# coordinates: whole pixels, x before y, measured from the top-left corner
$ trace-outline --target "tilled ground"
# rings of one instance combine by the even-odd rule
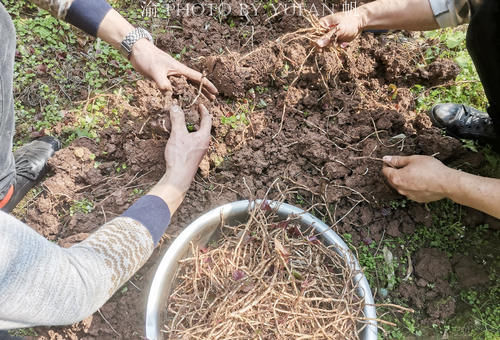
[[[482,161],[481,155],[467,153],[460,142],[431,127],[428,117],[414,113],[414,99],[409,89],[413,84],[438,85],[455,78],[459,69],[452,61],[440,60],[424,68],[416,67],[422,61],[421,46],[411,35],[399,34],[380,36],[365,34],[346,48],[327,53],[315,53],[302,65],[311,48],[306,41],[299,39],[284,46],[274,39],[308,24],[301,18],[277,16],[271,20],[264,14],[253,19],[256,28],[251,39],[241,34],[244,19],[235,17],[238,24],[234,29],[209,17],[177,18],[184,30],[175,30],[158,38],[159,46],[169,53],[182,53],[183,62],[203,71],[220,88],[221,96],[213,103],[201,96],[198,100],[206,105],[214,116],[211,147],[198,175],[182,206],[174,217],[167,236],[143,269],[94,315],[84,321],[69,327],[37,328],[40,339],[139,339],[143,335],[144,309],[153,270],[170,239],[196,218],[211,208],[240,199],[263,198],[269,189],[269,199],[285,197],[288,202],[309,209],[329,223],[339,234],[351,233],[353,245],[379,243],[384,235],[395,237],[413,233],[418,226],[432,224],[430,213],[421,205],[408,203],[404,209],[391,209],[389,202],[400,198],[386,183],[381,175],[381,157],[387,154],[412,154],[435,155],[445,162],[478,167]],[[98,140],[78,139],[69,147],[59,152],[50,162],[53,175],[44,182],[44,191],[27,207],[26,222],[44,236],[64,246],[69,246],[84,239],[99,226],[122,212],[161,177],[165,168],[163,153],[170,127],[167,107],[173,103],[179,103],[187,113],[189,126],[196,128],[199,117],[192,104],[197,97],[198,89],[181,78],[174,79],[174,93],[160,93],[150,81],[141,81],[127,93],[134,98],[129,102],[122,97],[111,97],[108,111],[119,109],[120,127],[103,130]],[[452,270],[468,271],[467,258],[451,263],[445,254],[435,249],[423,249],[413,256],[414,280],[405,282],[390,295],[408,300],[411,307],[427,310],[425,323],[431,324],[449,316],[455,310],[453,292],[446,278]],[[75,209],[75,202],[94,202],[93,210],[86,214]],[[405,276],[408,268],[397,268],[397,275]],[[438,301],[448,301],[446,305],[433,306]],[[407,256],[396,248],[395,256]],[[484,272],[476,267],[480,280]]]

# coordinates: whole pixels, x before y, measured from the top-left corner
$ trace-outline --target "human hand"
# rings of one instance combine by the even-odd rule
[[[330,31],[321,38],[317,41],[317,45],[322,48],[326,47],[333,42],[331,37],[335,36],[338,43],[349,42],[355,39],[363,30],[363,22],[362,17],[357,10],[346,12],[340,12],[321,18],[320,23],[323,28]]]
[[[196,83],[203,82],[203,92],[209,99],[213,100],[218,92],[217,88],[206,78],[199,72],[190,68],[176,60],[168,54],[158,48],[152,43],[145,39],[141,39],[134,44],[130,60],[134,68],[143,75],[154,80],[161,90],[172,90],[172,86],[168,77],[181,75]]]
[[[170,109],[170,115],[172,128],[170,137],[165,149],[166,171],[164,176],[160,182],[153,188],[150,194],[163,198],[169,207],[172,215],[177,210],[191,184],[198,169],[199,165],[207,151],[209,144],[211,135],[212,117],[204,105],[200,104],[198,109],[200,113],[201,117],[200,127],[198,131],[193,133],[187,131],[184,112],[179,106],[173,105]]]
[[[397,156],[388,156],[384,157],[384,164],[383,173],[391,186],[395,188],[401,195],[405,196],[411,200],[421,203],[426,203],[439,200],[445,198],[449,188],[449,183],[453,183],[452,179],[454,170],[447,167],[441,162],[433,157],[425,156],[411,156],[407,157]]]

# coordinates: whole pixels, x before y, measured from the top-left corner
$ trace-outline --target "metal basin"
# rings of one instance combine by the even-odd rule
[[[165,253],[157,269],[152,283],[147,302],[145,331],[147,340],[160,340],[164,338],[161,332],[166,315],[166,305],[175,277],[178,265],[178,261],[188,256],[190,251],[190,242],[204,246],[215,236],[223,215],[226,224],[247,222],[249,210],[256,204],[248,201],[238,201],[214,209],[200,217],[191,224],[178,236]],[[376,311],[372,294],[366,277],[362,274],[358,261],[341,238],[324,223],[312,215],[296,207],[287,204],[268,201],[269,205],[276,211],[279,217],[285,219],[291,214],[299,216],[298,222],[304,226],[313,226],[318,233],[322,233],[322,240],[327,244],[334,245],[336,250],[345,260],[348,265],[357,272],[354,279],[358,284],[357,294],[365,300],[364,314],[366,318],[370,319],[359,337],[364,340],[377,340],[377,332]],[[257,200],[256,205],[262,202]]]

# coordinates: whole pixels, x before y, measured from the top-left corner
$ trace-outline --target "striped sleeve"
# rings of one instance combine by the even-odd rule
[[[23,223],[0,211],[0,330],[36,326],[63,325],[71,324],[82,320],[96,311],[147,261],[154,249],[153,239],[147,228],[135,220],[127,217],[119,217],[101,227],[87,239],[79,244],[67,249],[61,247],[47,240]]]
[[[64,20],[91,35],[96,36],[100,25],[106,15],[112,8],[106,0],[30,0],[39,7],[49,11],[54,16]]]
[[[61,19],[65,19],[69,9],[73,1],[74,0],[29,0],[39,7],[48,11],[54,16]]]

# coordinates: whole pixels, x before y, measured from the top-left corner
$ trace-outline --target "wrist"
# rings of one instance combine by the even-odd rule
[[[130,56],[129,60],[130,58],[131,61],[141,55],[150,55],[152,52],[152,48],[156,46],[146,38],[139,39],[132,47]]]
[[[359,19],[358,21],[359,27],[359,32],[361,32],[365,30],[369,25],[370,21],[370,13],[365,6],[361,6],[355,10]]]
[[[104,40],[117,49],[120,49],[120,45],[127,35],[135,29],[133,25],[132,25],[125,19],[115,10],[110,10],[106,15],[103,20],[101,24],[97,33],[98,37]]]
[[[461,185],[460,184],[462,177],[464,173],[460,171],[451,168],[445,167],[440,177],[439,184],[439,193],[445,197],[454,200],[455,196],[460,195],[460,189]]]
[[[159,182],[153,187],[149,193],[149,195],[157,196],[164,200],[168,207],[172,216],[181,204],[187,192],[187,189],[185,190],[177,185],[175,178],[166,173]]]

